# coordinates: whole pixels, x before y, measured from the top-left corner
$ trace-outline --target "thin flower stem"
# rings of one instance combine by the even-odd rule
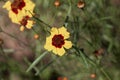
[[[104,70],[104,69],[97,64],[91,59],[88,57],[87,58],[90,63],[96,67],[98,67],[98,68],[106,77],[107,78],[109,79],[107,80],[112,80],[109,76]]]
[[[46,65],[42,66],[42,68],[35,73],[35,75],[39,75],[39,73],[41,73],[53,63],[60,59],[61,57],[56,56],[56,57],[49,61],[47,65],[46,63]]]
[[[93,49],[95,49],[94,45],[88,40],[84,37],[83,36],[79,36],[82,37],[80,38],[86,41]]]
[[[51,28],[53,27],[51,26],[38,18],[34,16],[32,17],[37,20],[39,25],[41,25],[40,22],[45,25],[47,26],[43,27],[42,28],[48,33],[50,33],[49,29],[50,31],[50,27]]]
[[[35,16],[29,11],[33,17],[34,18],[40,22],[51,28],[51,26],[40,19]]]
[[[67,15],[65,19],[64,25],[63,26],[67,27],[68,25],[68,20],[71,12],[72,4],[71,6],[71,2],[72,1],[68,0],[69,4],[70,7],[69,7]]]
[[[32,17],[34,18],[40,22],[44,24],[50,28],[51,28],[51,26],[40,19],[34,16]]]
[[[68,14],[67,14],[69,17],[72,9],[71,1],[69,0],[68,0],[69,4],[69,6],[70,6],[68,10]]]
[[[31,63],[32,62],[29,62],[25,57],[24,60],[30,67]],[[37,73],[38,69],[35,65],[33,68]]]
[[[91,64],[96,67],[97,67],[97,66],[95,62],[96,61],[94,61],[87,56],[86,57]]]
[[[81,51],[75,46],[72,47],[78,52],[78,56],[79,54],[82,58],[88,69],[88,63],[86,59],[86,58],[82,52],[83,51]]]
[[[112,16],[108,16],[106,17],[102,17],[98,19],[93,20],[92,19],[89,23],[97,21],[108,20],[114,18]]]
[[[83,53],[81,57],[82,57],[86,58],[83,60],[87,60],[93,65],[101,71],[106,77],[107,78],[109,79],[107,80],[112,80],[109,76],[103,69],[102,67],[91,59],[84,53],[84,55]],[[79,48],[78,48],[75,46],[73,46],[74,49],[78,52],[79,52]]]
[[[48,54],[48,51],[46,51],[43,53],[36,59],[35,60],[26,71],[27,72],[28,72],[33,68],[34,68],[36,64],[38,64],[41,59],[47,54]]]
[[[41,72],[43,72],[48,66],[49,68],[49,64],[50,65],[56,60],[51,60],[48,64],[44,66],[34,74],[37,75]]]
[[[108,75],[104,69],[102,68],[100,68],[101,72],[106,76],[107,79],[108,77],[108,80],[112,80]]]

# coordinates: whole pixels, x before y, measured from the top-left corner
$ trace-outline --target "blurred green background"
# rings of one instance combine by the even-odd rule
[[[82,8],[78,8],[78,3],[80,0],[57,0],[58,2],[59,1],[60,5],[56,7],[54,3],[55,3],[56,0],[34,0],[33,1],[36,5],[35,10],[34,8],[35,16],[47,24],[54,27],[60,27],[67,24],[67,26],[66,27],[71,34],[71,39],[70,39],[74,44],[76,46],[83,50],[86,54],[88,56],[92,59],[97,63],[98,62],[110,77],[111,79],[112,80],[120,80],[120,0],[82,0],[86,6]],[[5,2],[1,0],[0,3],[0,27],[4,30],[0,32],[0,80],[66,80],[64,79],[59,79],[59,77],[66,77],[70,80],[108,80],[102,72],[95,67],[90,64],[88,64],[88,69],[82,59],[73,54],[77,53],[72,49],[68,50],[68,54],[62,57],[58,57],[51,53],[44,56],[40,62],[33,69],[28,72],[26,72],[27,69],[33,61],[43,53],[44,53],[45,49],[43,48],[45,41],[46,36],[48,36],[45,31],[45,30],[49,28],[43,23],[36,20],[36,24],[34,25],[33,30],[25,30],[24,32],[20,32],[19,29],[19,25],[15,24],[11,22],[8,16],[8,12],[4,9],[1,7],[3,6]],[[94,52],[101,49],[104,49],[103,55],[100,55],[99,58],[96,58]],[[38,33],[39,39],[34,39],[34,34]],[[69,16],[69,17],[66,23],[65,21],[67,16]],[[38,72],[37,76],[35,73]],[[91,76],[94,75],[96,76]]]

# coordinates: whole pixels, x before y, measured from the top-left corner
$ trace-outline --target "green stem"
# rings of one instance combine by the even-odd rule
[[[69,6],[68,14],[66,15],[70,16],[71,11],[72,7],[71,2],[72,1],[68,0],[69,4],[70,8]]]
[[[40,19],[34,16],[32,17],[35,18],[37,20],[50,28],[51,28],[51,26]]]
[[[36,64],[38,64],[41,59],[47,54],[48,54],[48,51],[43,52],[45,53],[41,53],[43,54],[39,56],[30,66],[26,71],[27,72],[28,72],[33,68],[34,68]]]
[[[108,80],[112,80],[109,76],[103,69],[102,67],[91,59],[83,52],[82,51],[82,55],[80,55],[83,59],[85,62],[86,64],[87,61],[85,60],[87,60],[93,65],[97,68],[105,75]],[[81,52],[79,52],[79,48],[78,48],[75,46],[73,46],[74,49],[81,54]]]
[[[108,75],[103,68],[100,68],[101,72],[106,76],[107,79],[108,77],[108,80],[112,80]]]
[[[44,66],[39,70],[34,74],[37,75],[41,72],[43,71],[51,65],[55,60],[51,60],[48,64]]]
[[[24,58],[24,60],[30,67],[31,64],[32,63],[27,60],[29,59]],[[38,69],[35,65],[33,68],[37,73]]]
[[[86,65],[88,69],[88,63],[85,56],[84,56],[83,52],[78,49],[77,47],[73,46],[73,48],[77,51],[78,55],[79,55],[83,58],[82,59]]]

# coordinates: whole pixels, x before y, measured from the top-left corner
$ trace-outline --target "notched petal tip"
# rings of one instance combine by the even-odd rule
[[[67,49],[71,48],[72,46],[72,42],[70,41],[65,40],[64,48],[65,47]]]
[[[64,39],[66,39],[70,37],[70,34],[64,26],[62,26],[62,27],[58,29],[60,35],[61,33],[64,37]]]

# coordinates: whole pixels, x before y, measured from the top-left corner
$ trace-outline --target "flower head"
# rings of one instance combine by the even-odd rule
[[[18,23],[19,19],[19,16],[22,16],[27,15],[31,17],[32,17],[34,6],[35,8],[35,4],[32,2],[30,1],[32,0],[13,0],[13,2],[9,1],[7,1],[3,7],[4,8],[6,8],[9,12],[9,17],[11,18],[12,22],[17,23]]]
[[[54,51],[52,52],[60,56],[61,56],[65,54],[65,52],[64,48],[68,49],[72,47],[72,42],[65,39],[68,39],[70,37],[70,33],[68,32],[67,31],[65,27],[58,28],[58,29],[54,27],[51,29],[51,35],[50,36],[46,38],[46,42],[44,48],[48,50],[49,51]]]
[[[30,20],[30,17],[27,15],[23,17],[22,18],[19,22],[20,26],[21,24],[20,31],[24,31],[25,27],[28,29],[31,29],[33,25],[34,21]]]

